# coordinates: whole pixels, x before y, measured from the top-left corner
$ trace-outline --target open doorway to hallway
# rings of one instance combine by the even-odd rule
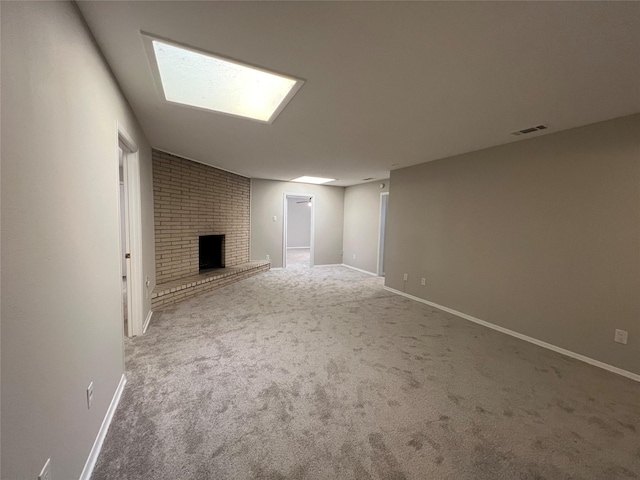
[[[307,268],[313,266],[313,231],[314,205],[315,199],[314,195],[290,194],[285,194],[284,203],[284,238],[283,267],[288,268]]]

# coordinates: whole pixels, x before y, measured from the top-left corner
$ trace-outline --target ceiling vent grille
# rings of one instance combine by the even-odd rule
[[[540,125],[536,126],[527,128],[514,132],[512,132],[512,135],[519,136],[519,135],[528,134],[538,131],[542,130],[546,130],[548,127],[548,125]]]

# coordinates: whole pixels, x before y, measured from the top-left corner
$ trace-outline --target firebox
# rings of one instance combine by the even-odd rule
[[[199,271],[217,268],[224,268],[225,266],[224,256],[225,246],[225,235],[208,235],[204,236],[199,236]]]

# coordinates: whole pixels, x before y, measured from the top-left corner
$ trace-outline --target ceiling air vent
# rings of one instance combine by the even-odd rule
[[[536,126],[527,128],[514,132],[512,132],[512,135],[518,136],[520,135],[532,133],[538,131],[547,129],[549,127],[546,125],[540,125]]]

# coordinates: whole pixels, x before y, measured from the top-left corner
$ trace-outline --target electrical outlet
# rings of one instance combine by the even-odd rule
[[[274,215],[272,218],[273,220],[273,222],[277,222],[277,216]]]
[[[49,457],[45,463],[38,477],[38,480],[52,480],[51,473],[51,466],[50,468],[51,462]]]
[[[353,258],[355,261],[356,257],[356,254],[353,254]]]
[[[403,279],[404,281],[408,281],[408,275],[409,274],[405,273]]]
[[[628,338],[628,332],[623,330],[616,329],[615,331],[614,340],[615,342],[623,344],[627,344]]]
[[[421,278],[421,285],[424,286],[426,285],[426,278]]]
[[[266,256],[266,260],[269,261],[270,261],[270,256],[268,253]]]
[[[87,388],[87,408],[90,409],[92,405],[93,399],[93,382],[91,382]]]

